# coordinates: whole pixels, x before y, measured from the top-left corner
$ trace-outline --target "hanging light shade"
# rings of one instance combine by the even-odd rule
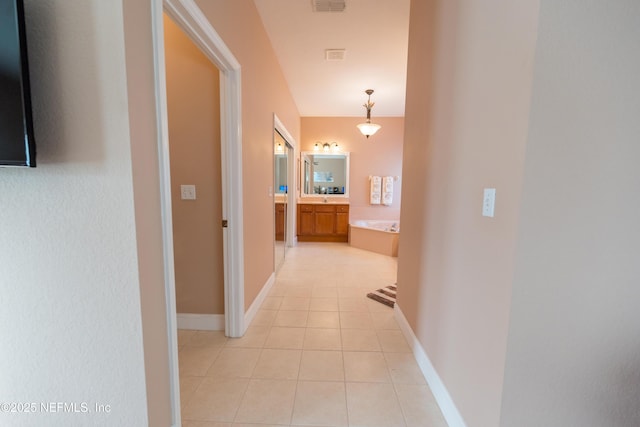
[[[371,102],[370,97],[375,90],[369,89],[364,92],[368,95],[368,101],[363,105],[367,111],[367,115],[366,122],[357,125],[362,134],[368,138],[372,135],[376,133],[382,126],[371,122],[371,110],[375,103]]]
[[[376,133],[381,127],[382,126],[374,123],[362,123],[357,125],[362,134],[366,136],[367,138],[372,135]]]

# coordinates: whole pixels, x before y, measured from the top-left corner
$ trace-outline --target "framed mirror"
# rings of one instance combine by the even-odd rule
[[[300,169],[301,177],[301,197],[341,197],[346,198],[349,194],[349,153],[334,153],[302,152],[300,157],[301,161]]]

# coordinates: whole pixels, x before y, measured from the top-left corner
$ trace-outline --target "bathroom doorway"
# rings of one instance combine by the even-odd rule
[[[288,180],[288,159],[290,154],[291,146],[277,130],[274,130],[274,187],[275,237],[274,253],[275,255],[275,271],[277,272],[286,257],[287,245],[286,243],[287,239],[288,199],[288,195],[290,184]]]

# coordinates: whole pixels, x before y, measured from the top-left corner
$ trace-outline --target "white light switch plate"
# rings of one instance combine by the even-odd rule
[[[196,198],[196,190],[195,185],[182,185],[180,186],[181,190],[181,199],[184,200],[195,200]]]
[[[482,211],[482,215],[486,217],[494,217],[496,188],[485,188],[484,191],[483,204]]]

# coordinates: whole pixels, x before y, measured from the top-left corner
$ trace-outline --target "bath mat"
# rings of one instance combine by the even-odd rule
[[[393,284],[388,286],[369,293],[368,292],[367,297],[393,308],[395,304],[396,300],[396,296],[397,284]]]

